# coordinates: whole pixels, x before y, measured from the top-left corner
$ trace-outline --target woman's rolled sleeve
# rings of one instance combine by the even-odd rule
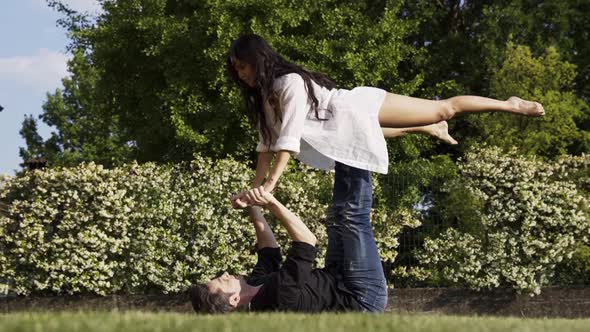
[[[284,136],[281,136],[274,145],[273,148],[274,151],[286,150],[296,154],[299,153],[300,149],[300,138]]]

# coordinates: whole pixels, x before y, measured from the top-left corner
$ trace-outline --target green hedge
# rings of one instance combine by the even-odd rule
[[[583,258],[579,255],[574,257],[577,247],[588,243],[590,236],[590,221],[588,211],[588,174],[589,156],[565,156],[554,162],[519,156],[514,149],[506,154],[496,147],[468,153],[464,161],[459,165],[460,176],[443,186],[446,196],[437,202],[450,227],[443,229],[438,236],[427,238],[418,258],[426,271],[435,271],[436,277],[455,285],[464,285],[477,289],[509,285],[518,291],[529,294],[539,294],[542,286],[550,283],[556,267],[564,261],[580,265],[570,260]]]
[[[10,217],[0,217],[0,279],[8,280],[17,294],[46,293],[93,293],[100,294],[148,292],[177,292],[198,280],[206,280],[224,269],[244,274],[256,263],[252,250],[255,237],[246,215],[241,211],[231,209],[228,197],[248,187],[253,171],[232,159],[214,160],[197,157],[191,164],[160,166],[150,163],[141,165],[133,164],[110,170],[91,163],[71,168],[57,168],[30,172],[18,177],[4,179],[5,186],[0,193],[0,199],[12,205]],[[332,195],[332,175],[292,164],[276,189],[276,196],[304,220],[318,236],[321,246],[325,250],[324,214]],[[396,236],[402,226],[386,208],[376,206],[373,217],[375,228],[380,230],[379,245],[386,261],[393,261],[397,244]],[[281,243],[288,244],[288,236],[274,219],[269,218]],[[381,202],[379,184],[375,181],[376,203]],[[324,256],[323,250],[317,260],[320,264]]]
[[[0,280],[7,280],[17,294],[67,293],[71,294],[90,293],[100,294],[157,292],[164,293],[181,291],[195,281],[208,279],[224,269],[244,274],[256,263],[252,248],[255,236],[246,215],[241,211],[231,209],[228,197],[248,187],[254,171],[231,159],[213,160],[197,156],[190,164],[162,166],[150,163],[109,169],[90,163],[71,168],[53,168],[2,179],[4,187],[0,189],[0,200],[11,205],[10,215],[0,216]],[[471,153],[460,166],[460,175],[441,189],[449,199],[438,202],[434,209],[446,204],[446,216],[457,220],[466,219],[480,226],[458,229],[448,226],[443,232],[427,236],[418,266],[400,267],[386,273],[392,283],[398,278],[431,279],[441,283],[482,288],[508,285],[520,291],[538,293],[540,286],[547,283],[556,264],[573,257],[576,247],[588,242],[587,194],[582,194],[588,186],[587,157],[566,158],[556,163],[534,161],[512,154],[504,155],[494,148]],[[293,162],[276,188],[276,196],[298,215],[317,235],[322,249],[317,262],[322,265],[326,241],[324,224],[325,212],[330,202],[333,178],[331,173],[314,171]],[[387,177],[375,176],[372,221],[381,255],[386,267],[394,269],[398,245],[398,235],[403,227],[418,227],[421,223],[412,209],[402,207],[384,193],[383,187],[391,184]],[[268,218],[281,244],[288,244],[287,234],[274,219]]]
[[[71,169],[61,168],[30,172],[9,182],[2,196],[12,204],[12,218],[2,218],[0,247],[3,253],[0,269],[0,275],[13,282],[12,287],[20,294],[45,291],[73,293],[89,293],[106,294],[120,292],[158,291],[173,292],[184,288],[191,280],[213,274],[224,267],[238,269],[242,262],[252,263],[252,257],[247,254],[252,231],[240,213],[231,209],[227,203],[230,192],[235,192],[244,187],[249,177],[248,169],[230,160],[214,162],[199,158],[190,168],[135,164],[109,171],[95,164],[83,164]]]

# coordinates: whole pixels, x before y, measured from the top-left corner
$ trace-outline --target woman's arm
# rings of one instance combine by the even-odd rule
[[[254,188],[261,186],[268,173],[269,167],[270,169],[270,164],[273,158],[274,152],[259,152],[257,161],[256,170],[256,174],[253,183],[251,187]]]
[[[270,193],[275,187],[280,177],[284,171],[290,157],[290,151],[282,150],[277,152],[272,168],[266,182],[262,183],[270,165],[269,165],[273,157],[273,152],[259,152],[256,173],[252,188],[263,186],[266,191]],[[232,197],[231,196],[232,208],[244,208],[248,205],[244,201],[245,195],[248,191],[248,190]]]
[[[272,168],[268,177],[263,186],[266,192],[272,192],[274,189],[278,181],[285,169],[287,165],[290,158],[290,152],[285,150],[281,150],[276,153],[276,156]]]
[[[311,106],[308,97],[304,82],[300,75],[291,75],[281,90],[280,98],[282,111],[282,117],[280,133],[272,146],[272,150],[277,151],[271,168],[272,155],[270,143],[264,141],[259,130],[259,142],[256,149],[259,153],[257,162],[256,173],[252,188],[262,185],[267,192],[272,192],[285,169],[290,158],[290,153],[299,153],[300,147],[300,142],[304,127],[305,118]],[[231,198],[233,208],[242,208],[246,206],[243,200],[245,191]],[[263,181],[268,172],[270,167],[270,173],[265,181]]]
[[[274,162],[269,175],[263,186],[267,192],[271,192],[275,187],[278,181],[286,167],[291,153],[296,154],[300,152],[300,143],[304,128],[305,119],[311,107],[304,81],[300,75],[294,74],[288,76],[282,87],[279,97],[282,115],[280,132],[274,144],[274,149],[277,151]]]

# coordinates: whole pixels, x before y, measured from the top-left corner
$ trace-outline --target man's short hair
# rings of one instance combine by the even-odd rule
[[[192,305],[196,313],[205,313],[212,314],[225,313],[229,312],[233,309],[229,302],[230,294],[220,291],[214,293],[210,291],[207,285],[208,284],[199,283],[192,285],[189,291]]]

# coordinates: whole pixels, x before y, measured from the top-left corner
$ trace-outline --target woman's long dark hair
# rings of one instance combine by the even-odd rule
[[[245,99],[247,107],[250,111],[250,120],[254,126],[258,124],[264,144],[270,144],[271,133],[265,117],[264,106],[267,101],[273,106],[277,119],[282,119],[272,87],[274,82],[278,77],[291,73],[297,73],[303,78],[307,92],[316,116],[320,120],[318,112],[319,103],[313,89],[311,79],[319,85],[331,89],[337,85],[325,75],[320,73],[307,71],[300,66],[286,60],[272,49],[270,45],[260,36],[252,34],[242,36],[235,40],[231,45],[227,55],[226,68],[231,80],[239,86]],[[255,87],[250,87],[240,79],[234,67],[236,59],[254,66],[256,72]]]

